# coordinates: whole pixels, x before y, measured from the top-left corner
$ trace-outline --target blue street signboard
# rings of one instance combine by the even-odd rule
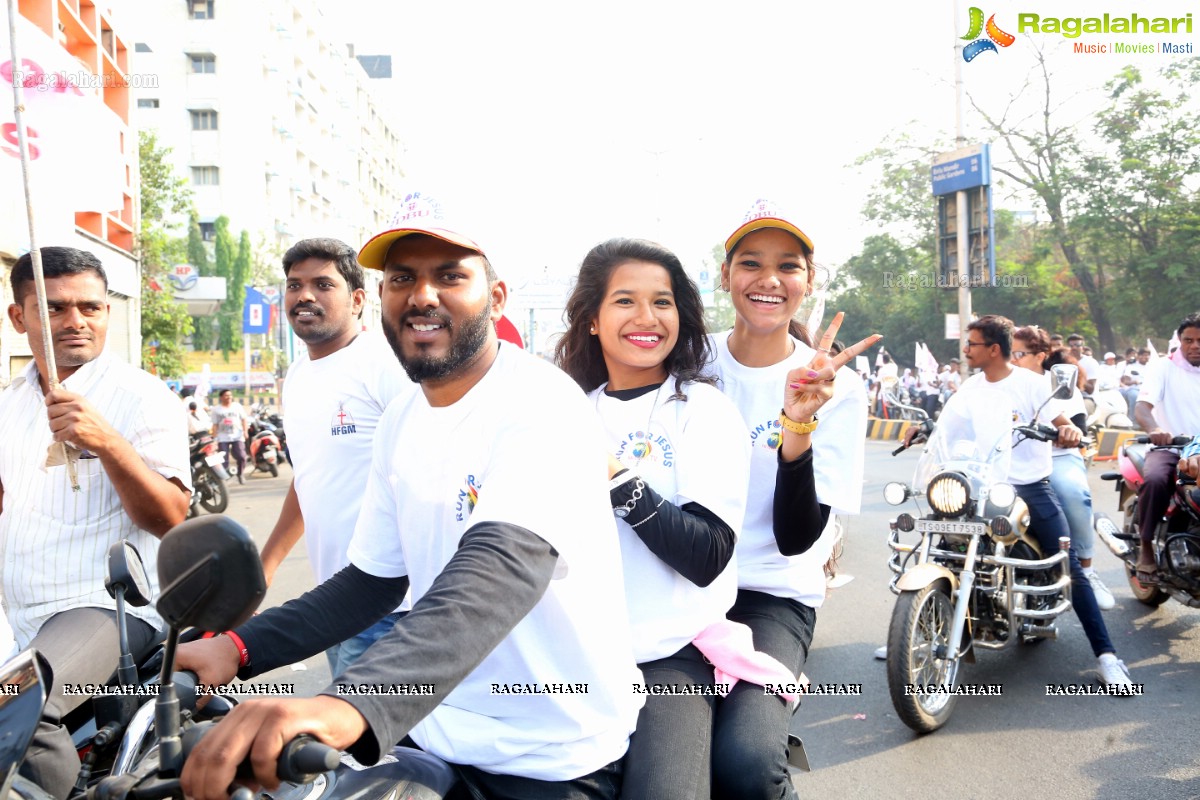
[[[972,188],[990,185],[990,144],[983,143],[971,146],[937,156],[931,170],[932,194],[938,196]]]
[[[243,334],[263,334],[269,332],[270,320],[270,304],[267,298],[259,291],[247,285],[246,289],[243,322]]]

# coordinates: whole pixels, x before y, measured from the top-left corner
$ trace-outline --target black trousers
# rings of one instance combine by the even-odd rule
[[[50,618],[41,628],[30,644],[49,662],[52,674],[48,679],[48,699],[41,719],[19,773],[37,784],[52,796],[65,800],[73,786],[80,768],[80,762],[70,734],[60,722],[63,716],[91,698],[85,694],[64,694],[64,685],[107,683],[115,674],[119,655],[116,610],[93,607],[86,607],[61,612]],[[156,632],[151,625],[140,619],[128,617],[129,644],[135,656],[145,650],[154,639]]]

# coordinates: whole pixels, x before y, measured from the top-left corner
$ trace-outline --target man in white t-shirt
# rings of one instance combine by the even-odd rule
[[[283,255],[285,290],[282,302],[295,335],[306,343],[306,351],[291,365],[282,390],[294,477],[276,524],[261,553],[268,584],[272,582],[276,569],[301,536],[305,537],[310,566],[318,585],[349,564],[347,551],[366,487],[361,475],[370,467],[373,439],[380,416],[393,398],[417,391],[381,335],[362,331],[361,319],[365,302],[364,274],[352,247],[334,238],[312,238],[299,241]],[[326,651],[332,675],[337,676],[393,625],[401,612],[399,608],[369,628]]]
[[[1137,397],[1141,390],[1141,386],[1150,370],[1149,361],[1151,353],[1146,347],[1135,351],[1135,356],[1126,360],[1120,379],[1121,393],[1128,403],[1128,412],[1131,419],[1135,419],[1135,409]]]
[[[412,610],[323,693],[312,699],[279,698],[241,703],[191,754],[181,778],[185,795],[201,800],[224,797],[237,765],[253,746],[259,781],[270,788],[276,781],[273,765],[283,743],[302,731],[373,764],[407,733],[421,748],[452,764],[476,797],[617,797],[621,763],[643,699],[631,690],[641,677],[634,663],[601,426],[580,388],[557,368],[497,338],[495,329],[508,293],[476,243],[442,227],[413,204],[358,253],[361,265],[384,271],[381,295],[385,333],[406,371],[422,390],[389,406],[379,423],[364,501],[349,550],[350,565],[309,593],[218,637],[181,646],[179,666],[198,670],[204,684],[255,674],[302,658],[389,612],[411,587]],[[418,688],[387,697],[344,690],[374,685]]]
[[[1085,342],[1084,338],[1081,334],[1075,333],[1067,337],[1067,345],[1076,359],[1084,375],[1086,392],[1091,393],[1095,391],[1100,369],[1100,364],[1094,357],[1084,352]]]
[[[1013,325],[1003,316],[985,315],[969,324],[967,340],[963,352],[969,366],[981,371],[965,380],[950,401],[956,413],[968,416],[992,413],[998,404],[1009,404],[1014,425],[1036,425],[1050,414],[1056,414],[1052,421],[1059,433],[1058,444],[1063,447],[1077,447],[1081,438],[1080,430],[1054,406],[1046,406],[1052,390],[1043,376],[1010,363]],[[1030,529],[1036,536],[1043,553],[1057,553],[1060,538],[1070,536],[1069,524],[1049,482],[1052,466],[1051,444],[1014,435],[1008,479],[1025,503],[1031,520]],[[1125,666],[1117,657],[1092,589],[1073,547],[1069,552],[1073,606],[1098,661],[1098,671],[1103,684],[1127,686],[1132,684]],[[905,443],[909,444],[921,430],[914,428],[906,432]]]
[[[1200,313],[1193,313],[1184,319],[1177,329],[1180,346],[1170,357],[1146,374],[1135,408],[1135,417],[1139,425],[1149,434],[1152,445],[1168,445],[1175,436],[1195,436],[1200,434]],[[1157,570],[1150,542],[1173,493],[1179,455],[1175,450],[1150,450],[1144,460],[1144,481],[1139,493],[1139,534],[1141,541],[1138,564],[1138,577],[1144,583],[1153,583]]]

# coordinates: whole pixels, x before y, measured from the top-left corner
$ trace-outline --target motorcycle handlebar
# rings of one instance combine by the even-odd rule
[[[276,764],[276,774],[283,781],[299,784],[311,783],[322,773],[335,769],[341,761],[339,751],[320,742],[308,734],[301,734],[287,743],[278,756]],[[186,731],[182,737],[183,758],[185,763],[192,750],[217,722],[200,722]],[[240,763],[235,774],[239,780],[252,781],[256,779],[249,758]]]
[[[1191,442],[1193,437],[1184,436],[1180,435],[1173,438],[1169,445],[1159,445],[1156,447],[1182,447]],[[1134,442],[1140,444],[1151,444],[1151,437],[1148,435],[1142,435],[1134,438]]]

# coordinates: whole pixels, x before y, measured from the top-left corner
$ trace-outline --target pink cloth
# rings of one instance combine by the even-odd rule
[[[780,662],[770,655],[754,650],[752,631],[747,625],[729,620],[722,620],[707,627],[696,636],[692,644],[697,647],[714,667],[714,676],[716,684],[728,684],[730,688],[741,679],[761,686],[774,685],[796,685],[800,681]],[[798,694],[779,692],[779,696],[791,702],[798,701]]]
[[[1183,354],[1181,349],[1177,349],[1170,355],[1170,361],[1176,366],[1182,369],[1186,372],[1193,373],[1200,373],[1200,367],[1194,366],[1187,361]]]

